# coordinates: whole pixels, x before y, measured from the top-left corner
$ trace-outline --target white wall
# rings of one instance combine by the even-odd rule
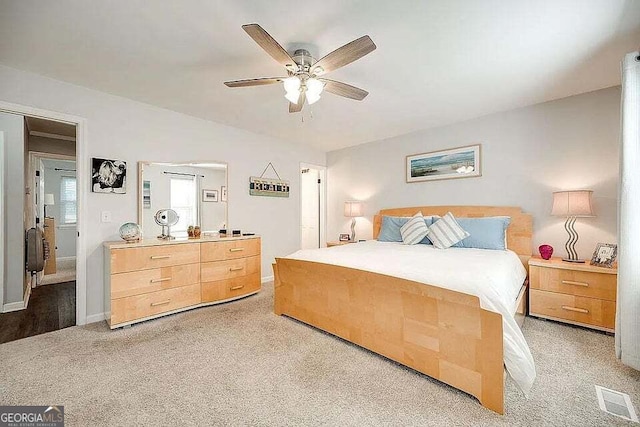
[[[0,100],[79,116],[87,119],[88,157],[76,159],[91,170],[90,157],[127,160],[127,191],[125,195],[89,193],[87,202],[88,208],[87,263],[87,314],[91,316],[103,312],[103,240],[118,240],[118,227],[125,222],[137,222],[137,162],[141,160],[171,162],[213,159],[228,162],[229,170],[229,227],[254,231],[262,236],[263,253],[262,276],[272,276],[271,265],[274,257],[288,254],[299,248],[299,163],[304,162],[325,165],[325,153],[308,148],[303,144],[293,145],[271,138],[95,91],[6,67],[0,65]],[[248,194],[248,176],[261,174],[268,162],[273,163],[283,179],[290,179],[292,187],[289,198],[254,197]],[[112,223],[100,223],[100,211],[112,211]]]
[[[0,189],[4,198],[4,210],[3,214],[5,221],[3,233],[4,255],[4,304],[22,301],[24,294],[25,277],[24,258],[24,224],[23,213],[25,184],[24,179],[24,118],[19,115],[0,113],[0,131],[4,132],[4,164],[2,168],[4,188]]]
[[[552,244],[558,256],[565,256],[564,244],[567,239],[563,218],[550,217],[553,190],[594,189],[594,207],[597,218],[578,219],[576,226],[580,239],[576,247],[581,257],[590,258],[597,242],[616,242],[616,234],[620,87],[614,87],[586,94],[488,116],[457,124],[423,131],[327,153],[329,194],[328,209],[328,240],[335,239],[340,232],[348,232],[350,220],[342,216],[343,202],[352,199],[365,201],[366,218],[358,218],[357,234],[363,238],[372,238],[371,218],[381,208],[429,205],[505,205],[519,206],[534,217],[534,254],[541,243]],[[405,155],[482,143],[482,177],[405,184]]]
[[[44,194],[50,193],[54,195],[55,204],[52,206],[47,206],[47,216],[55,218],[56,232],[56,258],[71,257],[76,257],[76,229],[75,225],[62,225],[60,212],[61,206],[60,199],[61,191],[60,193],[61,177],[66,176],[76,177],[75,172],[63,171],[55,170],[58,169],[65,169],[70,170],[75,169],[75,161],[65,161],[44,159],[43,163],[46,169],[40,173],[44,175]]]

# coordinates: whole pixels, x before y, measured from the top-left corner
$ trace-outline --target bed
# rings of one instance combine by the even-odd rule
[[[275,261],[274,313],[278,315],[285,315],[323,330],[437,379],[476,397],[482,405],[500,414],[504,413],[504,364],[523,391],[527,392],[536,376],[531,355],[517,323],[517,313],[524,314],[526,287],[526,266],[531,253],[532,217],[513,207],[449,206],[431,206],[381,210],[374,218],[373,233],[374,239],[380,231],[382,216],[411,216],[420,210],[425,215],[442,216],[451,211],[455,217],[509,216],[511,221],[506,234],[508,251],[493,251],[478,249],[455,249],[440,250],[419,245],[412,249],[408,246],[370,242],[299,252]],[[426,270],[432,282],[412,267],[418,259],[433,262]],[[451,283],[442,272],[458,270],[468,275],[457,283]],[[475,287],[466,285],[475,281]]]

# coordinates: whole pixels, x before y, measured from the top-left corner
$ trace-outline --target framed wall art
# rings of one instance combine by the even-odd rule
[[[455,179],[481,176],[481,146],[479,144],[469,146],[417,154],[406,156],[406,182],[409,183],[448,179]]]

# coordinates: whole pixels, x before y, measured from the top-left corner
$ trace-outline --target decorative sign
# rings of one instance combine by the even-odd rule
[[[249,189],[250,195],[255,196],[285,197],[289,197],[289,181],[285,180],[259,177],[250,177],[250,182]]]
[[[255,196],[282,197],[288,198],[290,189],[289,181],[281,179],[271,162],[270,162],[259,177],[254,176],[250,177],[249,190],[250,195]],[[278,179],[262,177],[270,166],[276,175]]]

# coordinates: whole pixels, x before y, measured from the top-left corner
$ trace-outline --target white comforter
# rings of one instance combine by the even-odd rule
[[[534,361],[524,337],[513,316],[515,302],[527,273],[515,252],[461,248],[452,248],[441,250],[429,245],[409,245],[372,241],[323,249],[299,250],[286,258],[311,261],[348,267],[388,275],[478,296],[482,308],[501,314],[503,318],[504,348],[504,362],[507,370],[523,392],[528,394],[536,375]]]

